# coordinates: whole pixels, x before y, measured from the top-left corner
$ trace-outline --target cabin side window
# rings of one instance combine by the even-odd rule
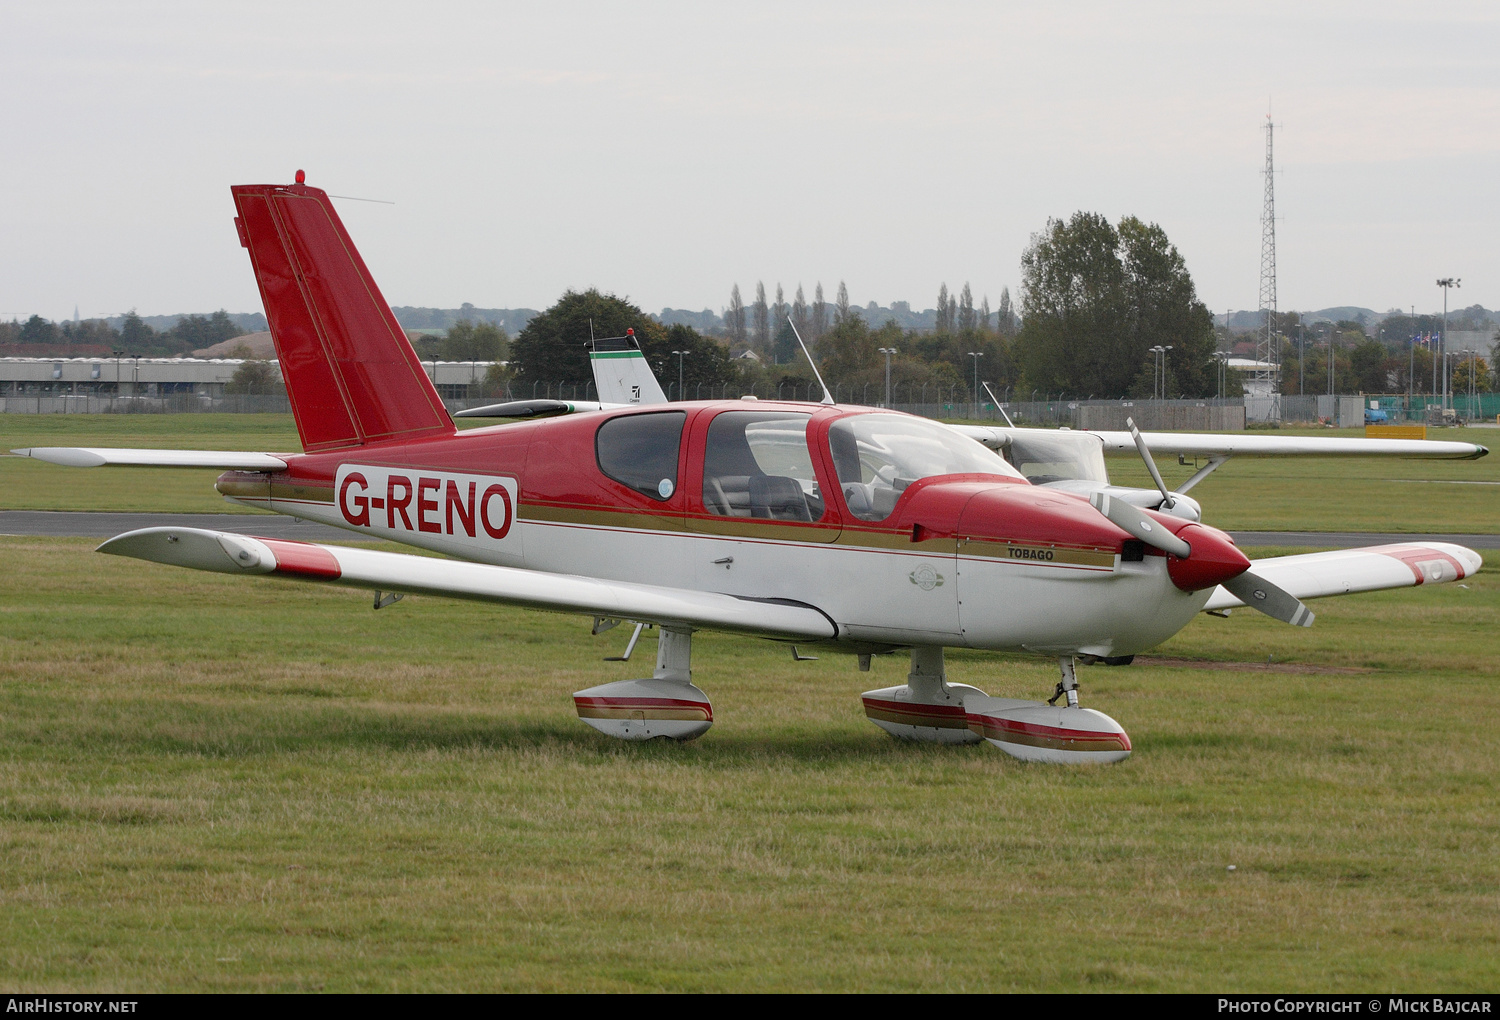
[[[808,415],[783,412],[734,412],[723,412],[714,418],[707,433],[702,501],[709,512],[722,516],[808,522],[822,519],[825,507],[807,444]]]
[[[664,501],[670,498],[676,490],[679,454],[686,412],[672,411],[618,416],[605,421],[596,432],[596,458],[600,469],[606,476],[654,499]]]

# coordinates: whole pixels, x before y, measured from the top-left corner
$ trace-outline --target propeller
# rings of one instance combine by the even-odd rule
[[[1154,521],[1139,508],[1120,499],[1114,498],[1102,491],[1095,491],[1088,497],[1092,506],[1117,526],[1145,544],[1181,559],[1188,559],[1191,553],[1191,546],[1158,522]]]
[[[1168,490],[1161,475],[1139,430],[1131,417],[1127,417],[1127,424],[1139,452],[1151,476],[1163,497],[1163,501],[1160,505],[1162,509],[1170,510],[1175,504],[1176,500],[1172,493]]]
[[[1295,626],[1310,627],[1314,622],[1315,614],[1297,598],[1269,581],[1248,570],[1231,579],[1221,582],[1222,586],[1247,606],[1274,618]]]
[[[1310,627],[1316,617],[1298,598],[1248,568],[1224,581],[1209,575],[1208,584],[1215,580],[1248,607],[1294,626]],[[1143,543],[1184,561],[1191,559],[1192,546],[1134,505],[1111,497],[1103,491],[1094,491],[1089,498],[1091,505],[1118,527]],[[1173,501],[1140,433],[1132,419],[1127,418],[1127,423],[1139,451],[1163,498],[1162,508],[1170,509]],[[1213,545],[1210,541],[1209,564],[1214,560]],[[1196,589],[1198,583],[1186,582],[1185,586]],[[1235,551],[1234,557],[1243,563],[1243,557]],[[1200,529],[1190,534],[1204,534]],[[1172,569],[1176,582],[1177,569]]]

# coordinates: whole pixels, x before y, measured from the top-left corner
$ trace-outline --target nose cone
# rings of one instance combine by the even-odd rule
[[[1209,526],[1198,524],[1191,524],[1176,531],[1177,536],[1189,544],[1191,551],[1186,559],[1168,555],[1168,573],[1174,585],[1184,591],[1192,592],[1214,587],[1241,574],[1250,567],[1250,562],[1225,533]]]

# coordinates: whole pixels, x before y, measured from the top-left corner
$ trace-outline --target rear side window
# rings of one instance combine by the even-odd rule
[[[625,415],[612,418],[602,424],[596,434],[596,457],[600,469],[606,476],[654,499],[663,500],[669,499],[676,490],[679,453],[686,413],[681,411]]]

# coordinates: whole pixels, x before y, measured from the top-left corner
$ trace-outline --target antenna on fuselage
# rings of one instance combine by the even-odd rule
[[[798,331],[792,319],[789,315],[787,320],[794,333],[823,391],[823,398],[819,403],[832,406],[835,402],[819,371]]]
[[[1014,422],[1010,419],[1001,402],[995,395],[988,382],[982,382],[981,384],[994,402],[997,409],[1005,420],[1008,427],[1015,428]]]

